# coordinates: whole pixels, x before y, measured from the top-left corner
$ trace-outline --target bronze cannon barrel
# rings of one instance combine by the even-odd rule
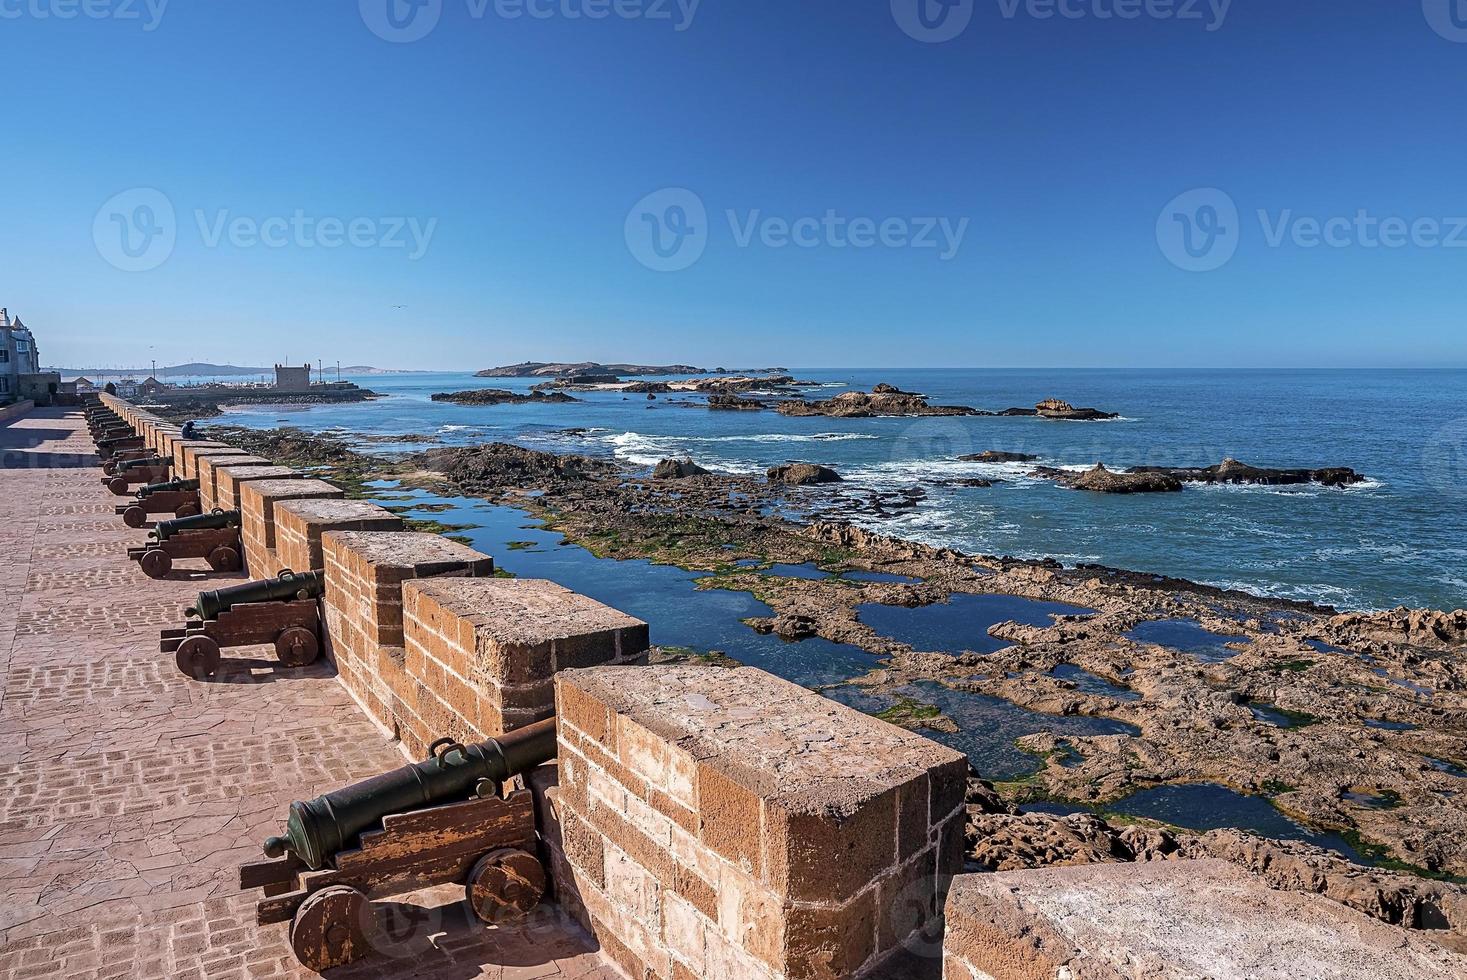
[[[204,619],[215,619],[238,604],[283,601],[320,598],[324,592],[324,571],[300,573],[284,570],[276,578],[252,582],[228,588],[200,593],[194,605],[185,611],[189,615]]]
[[[289,852],[314,871],[323,868],[337,854],[354,846],[362,833],[377,826],[385,816],[467,799],[487,784],[496,791],[505,780],[556,757],[556,725],[553,717],[471,746],[462,746],[449,739],[440,739],[430,747],[430,758],[368,779],[307,802],[291,804],[285,836],[268,838],[263,848],[267,857],[279,857]]]
[[[233,526],[239,526],[241,518],[239,510],[227,511],[217,509],[210,513],[158,522],[151,534],[159,544],[175,534],[190,530],[220,529]]]
[[[118,462],[114,468],[113,475],[117,476],[134,469],[167,466],[171,467],[172,461],[169,457],[153,456]]]
[[[138,499],[145,499],[156,493],[194,491],[200,489],[200,482],[196,479],[187,480],[178,479],[144,486],[138,490],[136,495]]]
[[[107,448],[113,444],[131,439],[141,438],[128,426],[120,425],[106,428],[99,431],[95,436],[95,440],[99,448]]]

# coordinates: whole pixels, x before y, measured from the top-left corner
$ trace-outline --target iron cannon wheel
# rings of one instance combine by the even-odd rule
[[[480,858],[470,873],[465,886],[467,899],[476,916],[482,921],[491,924],[524,917],[539,904],[545,894],[547,885],[545,871],[538,858],[528,852],[513,848],[505,848],[488,853]]]
[[[181,642],[175,653],[175,662],[181,672],[197,680],[201,680],[213,676],[217,671],[221,661],[221,649],[214,640],[206,636],[191,636]]]
[[[148,517],[146,510],[140,506],[134,505],[128,507],[123,514],[123,520],[126,526],[133,528],[141,528],[146,524]]]
[[[162,579],[170,573],[172,568],[172,559],[167,553],[159,549],[154,548],[145,552],[140,559],[140,565],[144,573],[149,577],[155,579]]]
[[[206,559],[211,569],[221,572],[237,571],[241,566],[240,554],[234,548],[226,546],[220,546],[211,551]]]
[[[338,885],[325,888],[309,896],[296,912],[290,928],[290,942],[297,959],[309,969],[319,972],[349,963],[366,953],[368,948],[364,919],[369,914],[366,896],[352,887]]]
[[[109,459],[102,464],[102,471],[106,476],[111,477],[114,473],[116,467],[116,463]]]
[[[107,486],[110,492],[117,496],[125,496],[128,494],[129,486],[128,482],[122,477],[115,477],[108,482]]]
[[[293,668],[306,666],[314,662],[320,654],[320,644],[315,631],[301,626],[294,626],[286,629],[275,639],[274,644],[278,659],[282,665]]]
[[[201,507],[195,503],[186,503],[178,507],[174,512],[174,517],[180,519],[200,515],[202,512]]]

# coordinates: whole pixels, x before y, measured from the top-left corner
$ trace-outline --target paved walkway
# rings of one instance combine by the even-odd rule
[[[157,646],[159,628],[181,623],[183,608],[204,585],[181,573],[166,581],[149,581],[123,554],[144,537],[117,518],[79,411],[39,410],[0,429],[0,980],[55,977],[218,978],[309,977],[290,954],[284,925],[256,927],[252,898],[237,889],[237,865],[258,857],[262,839],[277,832],[289,803],[402,764],[399,753],[352,703],[324,661],[304,672],[275,672],[269,659],[239,662],[212,684],[185,679]],[[412,895],[413,904],[384,904],[395,938],[381,956],[330,975],[452,978],[609,978],[615,976],[588,939],[551,908],[525,926],[498,931],[467,923],[453,888]]]

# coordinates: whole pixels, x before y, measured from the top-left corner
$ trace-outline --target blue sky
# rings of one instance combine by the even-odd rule
[[[424,368],[471,368],[526,359],[622,359],[755,366],[1460,366],[1467,363],[1462,284],[1467,281],[1467,0],[967,0],[947,12],[928,0],[925,32],[912,0],[430,0],[250,1],[87,0],[94,15],[69,17],[82,0],[0,0],[6,146],[0,157],[0,299],[36,327],[47,362],[84,365],[202,360],[253,364],[288,358]]]

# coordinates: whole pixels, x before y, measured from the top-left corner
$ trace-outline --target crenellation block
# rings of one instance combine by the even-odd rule
[[[653,957],[628,910],[645,911],[628,898],[604,911],[599,897],[583,904],[594,931],[605,946],[622,943],[644,962],[702,976],[762,980],[801,980],[866,974],[929,922],[946,881],[961,867],[961,852],[946,845],[948,826],[933,820],[934,807],[946,809],[952,772],[967,769],[961,754],[752,668],[605,666],[556,674],[562,776],[557,797],[563,822],[600,838],[599,848],[582,837],[555,866],[557,894],[574,894],[580,885],[632,895],[587,861],[587,855],[617,853],[617,873],[626,878],[625,860],[637,864],[658,887],[663,932]],[[961,810],[946,819],[960,827]]]

